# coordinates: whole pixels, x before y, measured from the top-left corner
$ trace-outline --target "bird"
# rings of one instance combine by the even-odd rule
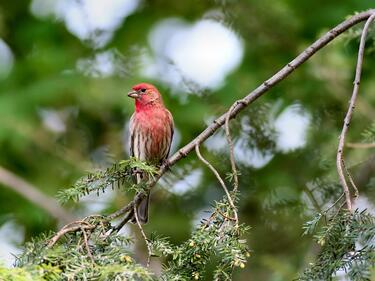
[[[135,110],[130,119],[129,126],[129,140],[130,156],[154,166],[159,167],[165,162],[168,157],[170,150],[174,132],[174,126],[173,117],[169,110],[164,105],[161,94],[154,85],[147,83],[140,83],[132,87],[132,91],[128,92],[128,97],[135,99]],[[139,223],[144,224],[148,222],[148,213],[150,197],[150,191],[148,191],[145,198],[136,206],[137,215]],[[139,172],[134,176],[137,184],[148,179],[145,175]],[[130,220],[134,223],[137,223],[134,212]]]

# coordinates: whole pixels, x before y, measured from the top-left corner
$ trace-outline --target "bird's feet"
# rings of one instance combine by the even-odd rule
[[[166,160],[163,160],[161,164],[163,164],[160,166],[166,167],[164,168],[169,169],[170,163],[168,159],[164,159]]]

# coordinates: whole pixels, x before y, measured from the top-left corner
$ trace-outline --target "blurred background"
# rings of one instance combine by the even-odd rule
[[[70,204],[60,207],[55,199],[58,191],[69,186],[88,171],[104,168],[114,161],[127,158],[127,123],[135,105],[126,95],[132,85],[145,81],[157,85],[174,117],[176,129],[173,151],[190,141],[216,117],[222,114],[235,100],[244,96],[273,74],[326,31],[357,11],[375,7],[372,0],[353,1],[349,0],[279,0],[200,0],[175,1],[171,0],[24,0],[12,1],[0,0],[0,261],[10,266],[23,243],[42,232],[54,230],[70,218],[96,213],[106,214],[119,208],[129,200],[120,190],[86,197],[80,204]],[[253,253],[245,269],[236,272],[234,280],[292,280],[313,260],[319,249],[310,236],[302,236],[302,224],[340,194],[335,167],[335,157],[338,137],[351,93],[358,45],[358,29],[354,29],[322,50],[287,79],[253,104],[233,122],[232,129],[235,136],[235,154],[240,170],[240,220],[251,227],[248,243]],[[154,232],[169,237],[174,244],[184,241],[215,200],[224,195],[213,175],[192,154],[172,168],[153,192],[150,221],[145,227],[146,233]],[[369,40],[359,98],[347,142],[356,143],[374,141],[366,139],[370,131],[375,129],[375,81],[375,40]],[[375,182],[375,149],[348,148],[346,152],[347,163],[362,193],[356,207],[374,210]],[[205,142],[201,152],[218,168],[222,175],[230,171],[227,147],[222,129]],[[131,227],[123,231],[133,232]]]

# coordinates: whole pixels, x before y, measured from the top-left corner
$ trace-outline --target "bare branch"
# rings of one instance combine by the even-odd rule
[[[238,188],[239,183],[238,180],[238,172],[237,172],[235,160],[234,155],[234,146],[232,138],[230,133],[229,122],[230,117],[233,109],[238,103],[234,103],[227,112],[225,120],[225,129],[227,141],[229,146],[230,154],[230,159],[233,177],[234,182],[233,191],[236,192]]]
[[[196,153],[198,157],[214,174],[220,183],[225,192],[228,199],[228,201],[232,209],[234,214],[234,218],[236,222],[237,225],[238,223],[238,216],[236,208],[229,192],[223,180],[220,175],[214,167],[201,155],[198,144],[196,144],[195,149]]]
[[[74,232],[80,230],[89,229],[93,229],[97,226],[95,225],[90,224],[83,220],[79,220],[70,223],[66,225],[58,232],[51,238],[47,246],[48,247],[50,248],[54,246],[55,244],[61,237],[70,232]]]
[[[59,220],[64,222],[68,222],[74,220],[74,216],[66,210],[60,206],[56,200],[48,196],[43,193],[35,186],[26,181],[12,172],[0,166],[0,183],[1,183],[19,194],[23,197],[32,202],[38,206],[43,209],[49,214]]]
[[[362,69],[366,37],[368,32],[369,27],[371,23],[375,17],[375,13],[373,10],[371,14],[367,20],[363,29],[360,41],[356,70],[353,90],[348,110],[344,120],[343,128],[339,138],[336,161],[337,171],[339,175],[340,182],[343,188],[345,194],[346,204],[349,211],[352,211],[352,205],[349,188],[345,178],[343,165],[344,161],[343,154],[344,153],[345,139],[350,123],[355,106],[356,100],[358,95]]]

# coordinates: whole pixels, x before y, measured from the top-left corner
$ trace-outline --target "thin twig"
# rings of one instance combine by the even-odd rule
[[[68,233],[77,231],[81,229],[93,229],[97,226],[96,225],[92,225],[82,220],[78,221],[76,221],[66,225],[58,232],[51,238],[47,246],[48,247],[50,248],[54,246],[57,241],[63,236]]]
[[[236,222],[237,225],[238,223],[238,217],[236,207],[226,186],[223,180],[218,172],[201,154],[199,149],[199,145],[198,144],[195,146],[195,150],[198,157],[214,174],[224,190],[228,199],[228,201],[232,209],[234,214],[234,218]]]
[[[133,209],[135,219],[142,236],[143,237],[147,247],[148,253],[147,262],[146,266],[149,267],[150,265],[151,257],[152,253],[151,246],[149,242],[141,224],[139,221],[138,215],[137,212],[137,208],[135,205]]]
[[[302,189],[306,192],[305,193],[310,200],[312,204],[313,205],[317,212],[322,213],[322,211],[321,207],[315,197],[313,193],[313,191],[312,191],[306,186]]]
[[[344,122],[343,128],[339,138],[339,142],[337,152],[336,163],[338,175],[345,194],[346,203],[347,207],[350,212],[352,211],[352,205],[349,188],[345,178],[343,166],[344,160],[344,154],[345,139],[350,123],[355,106],[356,100],[358,95],[362,69],[365,44],[366,38],[370,24],[375,17],[375,12],[372,13],[367,20],[363,29],[361,37],[360,42],[358,53],[357,63],[353,90],[348,110],[345,117]]]
[[[235,221],[236,219],[232,217],[226,215],[218,209],[217,208],[217,212],[224,218],[228,220],[230,220]]]
[[[234,181],[233,192],[236,192],[238,188],[239,183],[238,180],[238,172],[237,172],[235,160],[234,155],[234,146],[232,138],[230,133],[229,122],[229,121],[233,108],[240,102],[238,101],[231,106],[226,115],[225,122],[225,129],[227,141],[229,146],[230,154],[230,159],[232,172]]]
[[[356,185],[350,172],[347,168],[345,163],[343,160],[342,164],[346,173],[350,183],[352,186],[354,190],[354,197],[357,198],[359,197],[359,191]]]
[[[343,198],[345,194],[343,192],[338,199],[330,206],[321,213],[324,213],[325,214],[330,210]]]
[[[87,254],[93,263],[95,263],[95,262],[90,249],[89,246],[88,237],[86,232],[84,228],[82,227],[81,226],[81,230],[83,234],[84,239],[84,243],[87,253]]]
[[[375,143],[348,143],[347,142],[346,147],[353,148],[367,149],[371,148],[375,148]]]

